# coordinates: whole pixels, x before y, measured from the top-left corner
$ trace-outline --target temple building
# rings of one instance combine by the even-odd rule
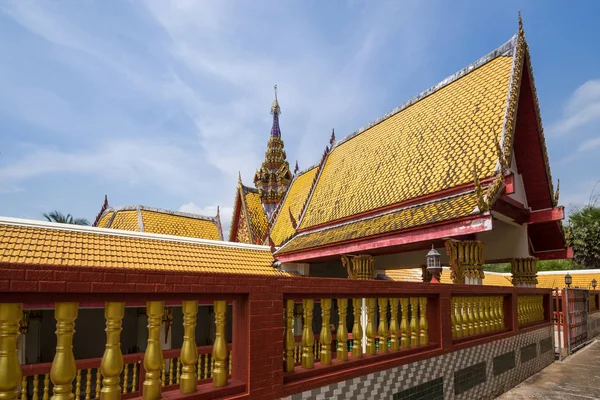
[[[365,398],[447,398],[493,398],[554,361],[554,340],[569,334],[567,307],[552,309],[553,300],[567,302],[567,291],[549,290],[571,285],[586,288],[568,300],[580,309],[572,319],[593,316],[576,324],[578,341],[600,333],[600,292],[595,291],[599,270],[576,272],[567,282],[564,271],[537,273],[536,261],[573,258],[563,230],[564,208],[559,205],[559,188],[553,184],[525,32],[519,17],[519,30],[503,45],[353,133],[337,140],[335,133],[324,135],[325,149],[311,167],[290,171],[279,122],[281,112],[276,90],[271,112],[273,118],[264,160],[253,175],[253,188],[238,178],[228,242],[224,240],[219,212],[211,217],[142,206],[111,207],[106,197],[92,228],[0,217],[0,367],[0,398],[47,399],[50,391],[60,395],[52,399],[76,399],[175,398],[196,394],[194,398],[322,398],[355,386],[352,379],[360,380]],[[484,272],[484,264],[511,263],[511,274]]]

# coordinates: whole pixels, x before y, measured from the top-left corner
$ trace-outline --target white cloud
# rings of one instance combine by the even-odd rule
[[[600,122],[600,79],[596,79],[587,81],[575,90],[566,103],[563,116],[559,121],[550,126],[549,131],[552,134],[557,135],[576,134],[580,130],[590,125],[595,122]]]

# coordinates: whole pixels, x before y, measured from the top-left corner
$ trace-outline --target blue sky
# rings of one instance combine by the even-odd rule
[[[554,179],[561,178],[561,204],[584,204],[600,174],[600,50],[599,1],[577,2],[578,7],[567,8],[559,1],[427,1],[211,1],[177,0],[103,1],[16,1],[0,1],[0,160],[0,215],[41,220],[41,213],[56,209],[93,220],[107,193],[112,206],[136,204],[215,215],[218,204],[227,230],[239,170],[247,185],[263,157],[270,129],[273,84],[278,84],[282,134],[291,166],[297,159],[302,169],[318,161],[333,127],[342,138],[507,41],[517,31],[517,10],[521,8],[531,55]]]

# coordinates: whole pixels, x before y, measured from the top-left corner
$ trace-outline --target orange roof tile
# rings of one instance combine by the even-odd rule
[[[153,234],[130,232],[6,218],[0,218],[0,263],[93,267],[110,267],[167,271],[272,275],[287,275],[272,267],[273,258],[268,247]]]

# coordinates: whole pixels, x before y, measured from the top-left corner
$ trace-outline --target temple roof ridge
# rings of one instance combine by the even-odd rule
[[[141,205],[135,205],[131,206],[109,207],[104,211],[103,216],[109,212],[128,211],[135,211],[139,210],[148,211],[166,214],[191,218],[210,221],[215,223],[217,220],[217,216],[212,217],[199,214],[171,210],[160,208]]]

